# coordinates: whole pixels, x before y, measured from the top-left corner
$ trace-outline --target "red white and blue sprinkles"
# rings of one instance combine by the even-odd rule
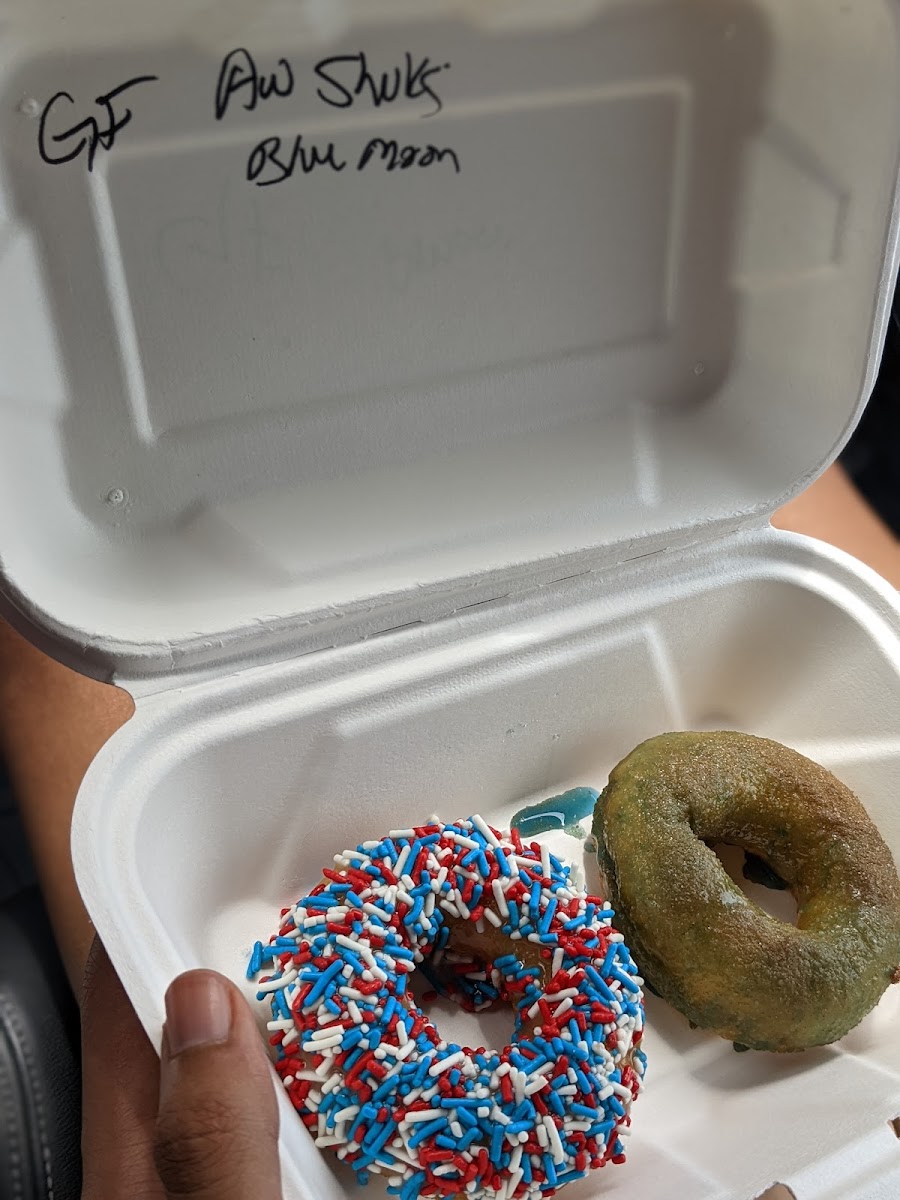
[[[285,1090],[319,1148],[332,1147],[365,1184],[372,1172],[387,1176],[388,1192],[405,1200],[459,1195],[517,1200],[548,1195],[594,1168],[624,1160],[622,1137],[630,1131],[631,1108],[644,1072],[642,981],[622,937],[612,926],[613,910],[572,885],[569,868],[536,842],[524,845],[515,829],[504,837],[477,816],[448,825],[432,823],[391,833],[338,856],[310,894],[282,913],[281,928],[266,946],[256,943],[247,974],[258,981],[258,998],[271,1004],[270,1039]],[[470,1011],[510,1002],[517,1013],[512,1043],[500,1051],[447,1043],[410,994],[410,976],[417,970]],[[491,928],[508,938],[509,951],[486,961],[472,950]]]

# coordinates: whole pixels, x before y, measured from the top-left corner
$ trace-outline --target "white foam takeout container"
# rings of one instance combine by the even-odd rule
[[[900,7],[892,0],[538,0],[78,3],[0,2],[0,551],[4,613],[55,656],[136,696],[136,715],[91,768],[77,805],[72,847],[83,895],[146,1029],[158,1040],[165,986],[181,970],[203,963],[240,979],[249,949],[339,849],[399,824],[478,811],[502,825],[518,805],[574,783],[596,783],[639,739],[670,728],[726,725],[782,739],[832,768],[859,794],[900,858],[900,613],[895,592],[846,556],[770,529],[769,515],[831,462],[854,426],[875,377],[894,279],[900,121]],[[900,1194],[900,1148],[887,1122],[900,1112],[899,997],[894,993],[841,1045],[796,1057],[741,1056],[649,998],[648,1086],[636,1109],[629,1161],[569,1188],[567,1198],[747,1200],[778,1179],[802,1200],[868,1200]],[[355,1189],[314,1147],[282,1099],[285,1196],[339,1198]],[[254,98],[242,55],[220,120],[214,111],[221,62],[242,47],[291,94]],[[281,169],[255,145],[279,137],[278,161],[291,158],[297,134],[328,163],[260,188]],[[422,147],[410,169],[389,170],[381,153],[357,170],[372,137]],[[375,105],[358,53],[374,76],[402,67],[401,97]],[[103,101],[126,81],[157,76]]]

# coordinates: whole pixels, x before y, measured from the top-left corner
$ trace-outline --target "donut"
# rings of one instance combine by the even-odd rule
[[[697,1026],[712,1031],[742,1048],[786,1052],[832,1043],[846,1034],[875,1006],[890,983],[900,981],[900,883],[890,851],[854,793],[821,766],[777,743],[738,732],[667,734],[643,743],[614,769],[596,807],[593,825],[600,868],[623,930],[651,987]],[[727,874],[712,847],[716,842],[733,845],[762,860],[793,893],[798,906],[796,926],[773,918],[749,899]]]
[[[624,1161],[623,1138],[630,1130],[631,1108],[644,1076],[642,980],[607,905],[572,885],[569,867],[536,842],[526,846],[514,830],[505,837],[476,816],[447,825],[434,820],[339,854],[310,893],[282,913],[278,934],[253,948],[247,976],[258,981],[257,998],[271,1007],[270,1041],[287,1095],[320,1148],[332,1148],[364,1185],[373,1173],[387,1176],[389,1194],[402,1197],[497,1196],[502,1200],[547,1196],[596,1167]],[[412,995],[412,976],[418,969],[428,986],[476,1012],[504,1002],[515,1010],[515,1032],[505,1048],[469,1047],[446,1041]]]

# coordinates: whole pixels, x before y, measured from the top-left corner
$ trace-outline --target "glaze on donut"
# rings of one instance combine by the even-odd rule
[[[248,975],[259,978],[258,998],[271,1004],[270,1039],[287,1093],[319,1147],[332,1147],[365,1184],[373,1171],[388,1177],[388,1191],[404,1200],[461,1195],[516,1200],[547,1195],[609,1162],[619,1163],[644,1070],[642,982],[621,934],[612,927],[613,910],[571,885],[569,868],[537,843],[524,846],[515,831],[505,838],[478,817],[448,825],[434,823],[394,832],[338,856],[311,893],[283,913],[279,931],[266,946],[256,943]],[[516,1025],[511,1044],[499,1050],[448,1043],[411,996],[410,977],[419,968],[436,988],[475,1012],[505,1001],[515,1009]]]
[[[695,1025],[712,1031],[744,1048],[785,1053],[834,1042],[858,1024],[900,976],[900,882],[891,852],[857,797],[826,769],[781,744],[739,732],[664,734],[640,745],[614,769],[596,808],[593,830],[598,842],[598,861],[618,917],[650,985]],[[762,860],[798,902],[797,925],[776,920],[756,905],[727,874],[711,847],[718,842],[737,846]]]

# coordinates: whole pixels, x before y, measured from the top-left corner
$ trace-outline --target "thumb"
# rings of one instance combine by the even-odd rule
[[[156,1168],[170,1200],[192,1197],[198,1200],[281,1200],[277,1138],[278,1126],[277,1102],[262,1042],[249,1009],[239,991],[224,978],[210,971],[194,971],[175,979],[166,996],[166,1019],[161,1058],[160,1104],[154,1144]]]

